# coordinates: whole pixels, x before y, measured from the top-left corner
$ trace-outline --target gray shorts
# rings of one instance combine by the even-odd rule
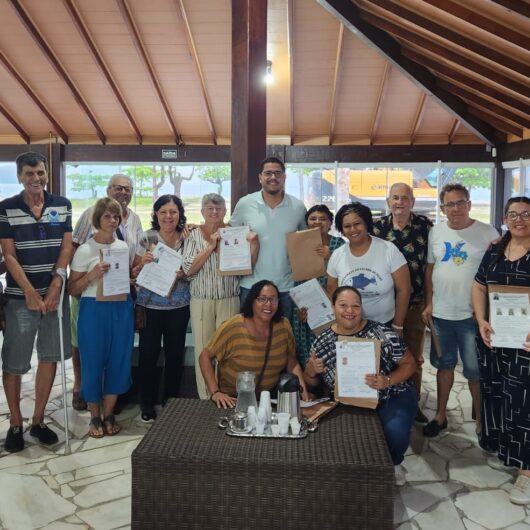
[[[31,368],[31,359],[36,336],[36,348],[39,361],[48,362],[56,362],[61,360],[59,333],[59,323],[57,311],[45,314],[28,310],[25,299],[14,299],[10,298],[5,306],[6,322],[2,351],[2,371],[16,375],[26,374]],[[71,357],[69,303],[68,296],[65,296],[63,302],[63,340],[65,360]]]

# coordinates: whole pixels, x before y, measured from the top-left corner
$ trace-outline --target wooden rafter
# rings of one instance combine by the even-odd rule
[[[470,107],[470,113],[488,121],[496,125],[495,127],[507,133],[510,133],[521,138],[523,137],[523,129],[492,114],[487,111],[487,109],[481,109],[473,107]]]
[[[473,71],[498,83],[515,92],[518,92],[526,97],[530,97],[530,87],[516,80],[512,77],[503,74],[477,61],[474,61],[463,55],[450,50],[419,35],[399,25],[372,14],[363,12],[362,19],[384,31],[392,34],[405,41],[410,45],[418,52],[423,54],[429,52],[469,70]]]
[[[130,36],[153,86],[157,94],[159,100],[166,120],[174,138],[174,142],[178,145],[183,144],[182,139],[176,128],[168,103],[160,83],[157,77],[153,66],[141,37],[130,8],[126,0],[116,0],[119,8],[128,30]]]
[[[403,48],[403,55],[435,72],[439,75],[476,90],[510,107],[526,114],[530,115],[530,106],[518,99],[465,74],[460,71],[445,64],[430,58],[407,48]]]
[[[289,117],[290,145],[293,145],[294,141],[294,61],[293,57],[294,47],[294,0],[287,0],[287,49],[288,57],[289,79]]]
[[[389,76],[391,68],[390,63],[386,62],[385,66],[379,87],[375,110],[370,129],[370,145],[372,145],[375,137],[376,137],[381,115],[384,102],[386,96],[387,88],[388,84],[387,83]]]
[[[19,0],[10,0],[11,4],[30,35],[41,50],[46,58],[58,75],[68,88],[77,104],[83,111],[95,130],[98,137],[104,145],[106,142],[106,137],[91,110],[76,86],[40,31],[31,19],[23,6]]]
[[[340,24],[337,45],[337,49],[335,61],[334,76],[333,75],[330,111],[330,116],[328,128],[329,145],[332,145],[334,132],[337,108],[337,89],[340,76],[341,66],[341,62],[343,51],[344,25]]]
[[[523,127],[530,128],[530,120],[511,111],[469,90],[439,78],[436,83],[443,89],[470,102],[471,104],[480,106],[488,109],[492,113],[507,121],[511,121]]]
[[[468,106],[460,99],[436,87],[435,76],[427,69],[411,61],[403,56],[401,52],[401,45],[393,38],[383,31],[361,18],[360,11],[351,0],[317,0],[321,5],[336,17],[359,38],[370,46],[378,49],[380,53],[421,89],[431,93],[435,100],[452,114],[464,122],[468,128],[474,132],[481,140],[490,145],[495,145],[505,139],[505,135],[500,134],[489,124],[468,113]]]
[[[512,28],[490,19],[466,7],[451,0],[423,0],[427,3],[435,7],[483,30],[493,34],[507,41],[517,45],[526,50],[530,49],[530,38],[512,29]]]
[[[72,0],[63,0],[63,3],[74,23],[78,32],[83,39],[100,71],[105,78],[110,88],[136,137],[138,143],[142,145],[142,136],[130,109],[129,108],[116,83],[113,78],[111,73],[97,47],[95,42],[90,33],[78,9]]]
[[[460,126],[460,122],[458,119],[454,119],[450,130],[448,134],[448,144],[452,144],[455,138],[457,132]]]
[[[423,92],[421,95],[416,112],[413,124],[410,135],[410,143],[412,146],[415,142],[417,135],[419,129],[425,112],[425,108],[426,94]]]
[[[194,40],[193,35],[183,0],[175,0],[176,5],[182,19],[185,28],[185,32],[188,45],[188,49],[193,61],[200,85],[202,96],[202,101],[213,144],[217,146],[217,135],[213,120],[213,115],[206,87],[206,83],[197,51]]]
[[[489,46],[476,41],[466,36],[459,32],[452,30],[445,25],[440,24],[403,7],[397,5],[386,0],[369,0],[369,3],[364,3],[363,7],[371,4],[375,5],[396,16],[409,22],[426,31],[444,39],[450,43],[484,57],[491,61],[517,72],[526,77],[530,77],[530,67],[527,63],[519,61],[511,56],[498,51],[493,45]]]
[[[520,0],[491,0],[494,2],[512,11],[528,18],[530,18],[530,4]]]
[[[5,107],[0,103],[0,112],[5,118],[17,131],[26,144],[30,144],[30,135],[21,127],[19,123]]]
[[[0,50],[0,61],[6,70],[11,76],[22,88],[26,94],[30,97],[37,107],[48,120],[58,136],[62,139],[64,143],[68,143],[68,136],[63,128],[49,110],[36,93],[11,63],[4,54]]]

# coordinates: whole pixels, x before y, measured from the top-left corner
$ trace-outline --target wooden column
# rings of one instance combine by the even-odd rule
[[[56,143],[47,146],[47,151],[46,155],[49,163],[49,172],[51,176],[50,183],[50,192],[54,194],[66,196],[65,184],[63,174],[63,165],[65,149],[63,144]]]
[[[259,163],[266,155],[266,88],[264,80],[266,70],[267,0],[232,0],[232,111],[231,154],[231,200],[232,210],[240,197],[259,189],[258,177]]]

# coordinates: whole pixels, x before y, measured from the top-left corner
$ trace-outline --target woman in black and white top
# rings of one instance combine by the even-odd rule
[[[219,325],[226,320],[239,312],[239,276],[221,276],[218,271],[218,245],[220,238],[219,229],[225,226],[224,219],[226,212],[226,207],[224,198],[218,194],[212,193],[203,196],[201,212],[205,222],[195,230],[191,232],[185,244],[183,269],[189,277],[191,298],[190,309],[195,351],[195,371],[198,394],[201,399],[208,399],[209,395],[198,363],[199,355]],[[251,248],[255,249],[257,245],[255,236],[251,238]]]

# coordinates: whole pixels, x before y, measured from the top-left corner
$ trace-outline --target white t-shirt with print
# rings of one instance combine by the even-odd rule
[[[407,263],[403,255],[395,245],[389,242],[372,236],[370,248],[363,256],[357,257],[352,254],[348,244],[342,246],[333,253],[329,261],[327,271],[330,276],[338,279],[338,286],[348,285],[358,289],[362,297],[363,317],[375,321],[385,323],[393,319],[395,311],[395,298],[394,283],[391,274]]]
[[[447,320],[457,321],[471,318],[473,313],[471,302],[471,289],[475,275],[485,252],[492,241],[500,236],[495,228],[488,224],[475,220],[471,226],[461,230],[451,229],[446,222],[435,225],[431,230],[429,236],[427,262],[434,263],[433,274],[433,316]]]

